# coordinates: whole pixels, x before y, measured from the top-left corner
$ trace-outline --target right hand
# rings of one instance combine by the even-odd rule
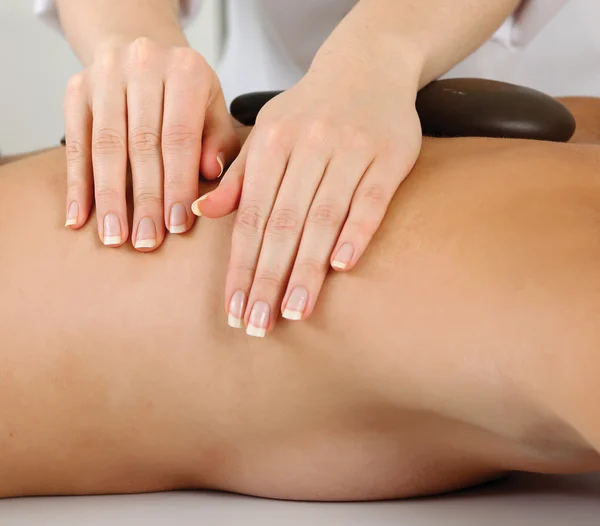
[[[224,165],[232,161],[239,150],[239,144],[223,95],[217,75],[201,55],[186,47],[164,47],[146,38],[141,38],[129,43],[107,46],[98,52],[91,66],[70,79],[65,96],[65,107],[68,192],[67,197],[67,225],[74,229],[82,227],[87,221],[95,194],[98,233],[101,241],[108,246],[120,246],[128,239],[129,231],[126,197],[128,159],[131,167],[134,207],[131,228],[133,246],[142,251],[150,251],[160,246],[165,236],[165,227],[172,233],[183,233],[191,227],[194,220],[190,205],[198,196],[198,174],[208,179],[216,179],[222,174]]]

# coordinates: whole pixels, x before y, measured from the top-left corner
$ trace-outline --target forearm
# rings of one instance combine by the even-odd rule
[[[184,46],[187,42],[179,23],[179,0],[138,0],[134,2],[118,0],[56,0],[62,26],[67,39],[84,65],[89,65],[93,60],[96,49],[101,45],[110,45],[115,43],[132,41],[139,37],[148,37],[162,44]]]
[[[418,89],[439,77],[486,41],[518,5],[519,0],[493,0],[487,1],[465,0],[361,0],[335,30],[316,56],[312,68],[330,68],[332,63],[349,60],[364,65],[376,79],[383,75],[396,85],[411,82]]]

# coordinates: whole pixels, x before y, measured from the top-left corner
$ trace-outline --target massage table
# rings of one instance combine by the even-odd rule
[[[216,525],[225,526],[318,525],[371,526],[499,526],[516,525],[533,526],[600,525],[600,473],[591,475],[553,476],[518,474],[475,488],[436,497],[372,503],[308,503],[276,501],[215,492],[194,491],[122,496],[60,497],[8,499],[0,502],[0,526],[159,526]],[[418,93],[417,108],[425,136],[440,137],[481,136],[533,139],[566,142],[575,132],[575,122],[569,111],[554,99],[538,92],[517,86],[478,79],[450,79],[432,83]],[[241,124],[254,125],[259,110],[279,92],[263,92],[244,95],[232,102],[231,113]]]
[[[197,526],[201,525],[238,526],[292,526],[308,524],[314,526],[573,526],[600,524],[600,475],[552,476],[517,474],[508,478],[473,489],[437,497],[396,501],[365,503],[310,503],[277,501],[211,492],[172,492],[156,494],[121,496],[26,498],[0,501],[0,526]]]

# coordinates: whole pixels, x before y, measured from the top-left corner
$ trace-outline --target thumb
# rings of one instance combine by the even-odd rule
[[[222,91],[218,94],[207,109],[204,124],[202,140],[202,151],[200,159],[200,172],[205,179],[212,180],[219,178],[223,173],[226,166],[234,160],[240,149],[240,142],[234,127],[234,122],[227,110]]]
[[[244,150],[233,163],[223,177],[216,189],[203,195],[192,204],[192,210],[195,215],[213,218],[219,218],[230,214],[235,211],[238,207],[241,196],[244,178],[245,164],[245,155]]]

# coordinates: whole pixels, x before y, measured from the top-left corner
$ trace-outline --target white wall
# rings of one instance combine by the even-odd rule
[[[65,85],[69,77],[80,69],[78,62],[61,35],[32,15],[32,0],[0,0],[0,151],[4,154],[33,150],[58,144],[63,132],[62,102]],[[218,0],[205,0],[202,13],[187,30],[190,43],[210,61],[214,62],[218,54],[219,37],[217,29],[219,12]]]

